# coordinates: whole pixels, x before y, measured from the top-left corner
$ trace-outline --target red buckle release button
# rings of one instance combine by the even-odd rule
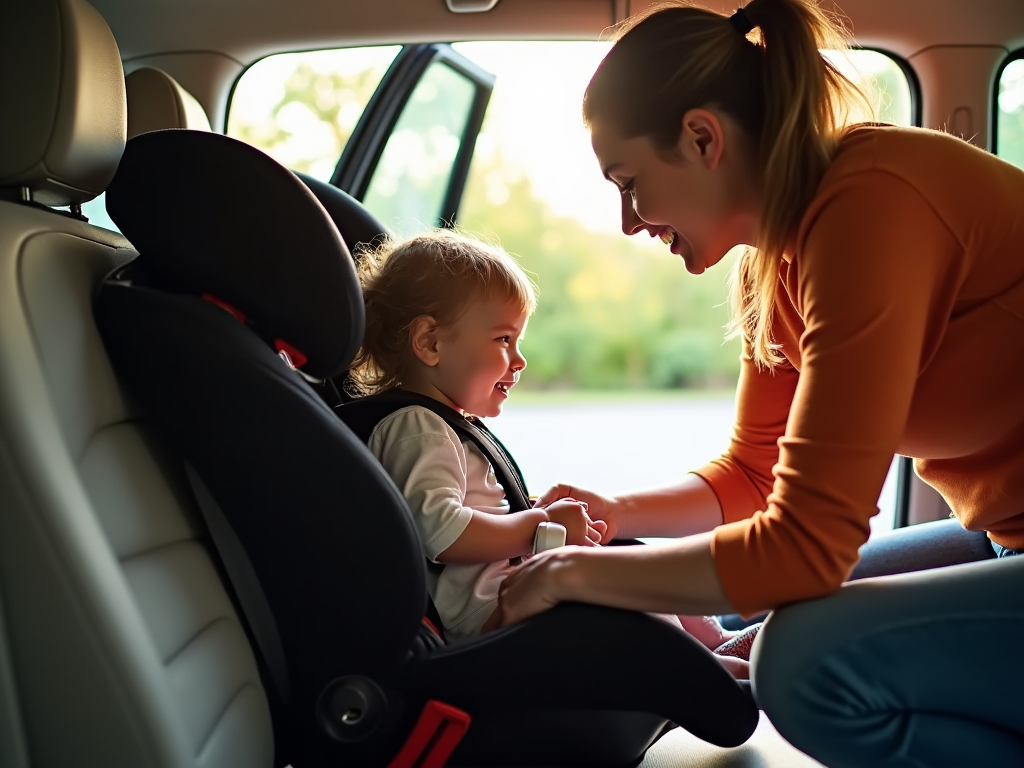
[[[454,707],[435,700],[430,700],[425,705],[415,726],[401,749],[389,765],[389,768],[442,768],[468,729],[471,719],[468,714]]]

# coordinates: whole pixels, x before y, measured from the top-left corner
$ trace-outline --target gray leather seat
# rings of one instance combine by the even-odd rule
[[[114,174],[126,137],[125,85],[118,49],[102,17],[83,0],[37,0],[0,5],[0,312],[0,764],[6,768],[271,767],[273,747],[268,706],[250,645],[211,559],[181,466],[167,457],[115,379],[91,318],[91,297],[99,279],[136,254],[126,240],[49,206],[78,206],[100,194]]]
[[[205,111],[196,98],[182,87],[176,80],[162,70],[150,67],[143,67],[131,71],[125,78],[127,105],[127,138],[131,138],[145,132],[168,129],[212,130]]]
[[[159,69],[141,66],[125,76],[127,104],[127,139],[150,131],[166,129],[183,129],[211,131],[210,123],[205,111],[192,94],[187,91],[171,76]],[[101,194],[83,204],[83,212],[91,222],[112,231],[120,231],[107,214],[105,204],[105,194]]]

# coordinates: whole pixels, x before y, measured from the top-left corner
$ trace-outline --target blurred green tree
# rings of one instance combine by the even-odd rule
[[[729,316],[724,279],[732,261],[730,257],[701,278],[693,278],[667,250],[645,248],[629,237],[588,229],[575,219],[556,215],[536,194],[523,170],[506,161],[499,150],[474,161],[458,218],[458,226],[514,253],[539,284],[540,302],[522,345],[530,366],[522,385],[528,389],[630,389],[733,386],[738,372],[739,342],[724,342],[724,326]],[[323,72],[299,58],[268,118],[254,124],[235,120],[229,132],[275,156],[286,146],[300,143],[302,137],[281,126],[279,119],[287,109],[293,122],[312,122],[328,126],[333,137],[327,158],[337,159],[353,128],[353,107],[364,107],[380,79],[380,69],[364,69],[353,73]],[[428,155],[446,155],[455,150],[450,141],[462,130],[442,108],[459,99],[448,83],[439,81],[428,95],[437,108],[430,111],[444,130],[436,132],[442,140]],[[397,198],[389,202],[385,183],[373,198],[380,210],[372,209],[388,223],[402,206]],[[291,157],[290,167],[305,171],[326,158]],[[428,173],[423,184],[436,197],[436,180]]]

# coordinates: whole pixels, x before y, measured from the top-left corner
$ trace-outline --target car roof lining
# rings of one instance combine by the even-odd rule
[[[451,13],[440,0],[403,0],[374,3],[350,3],[339,0],[178,0],[94,0],[93,4],[107,20],[126,60],[163,54],[208,51],[228,56],[244,66],[274,52],[397,43],[500,39],[597,39],[608,34],[610,25],[650,4],[644,0],[500,0],[493,10],[483,13]],[[841,10],[851,21],[858,44],[883,49],[908,58],[923,48],[938,45],[996,45],[1011,51],[1024,46],[1024,4],[1017,0],[947,0],[939,12],[932,0],[843,0]],[[726,12],[736,8],[736,0],[704,0],[707,6]]]

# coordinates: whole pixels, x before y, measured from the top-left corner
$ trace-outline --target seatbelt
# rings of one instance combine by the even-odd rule
[[[198,473],[190,463],[185,462],[186,473],[202,515],[239,603],[245,620],[248,624],[272,679],[280,701],[286,705],[290,692],[290,682],[281,639],[267,599],[250,560],[228,520]]]
[[[337,414],[355,433],[366,444],[379,422],[401,408],[414,405],[430,410],[444,420],[456,433],[474,443],[489,461],[495,472],[496,479],[505,491],[512,513],[533,508],[521,471],[509,452],[496,436],[478,418],[468,418],[452,408],[430,397],[400,389],[395,389],[347,402],[334,409]]]

